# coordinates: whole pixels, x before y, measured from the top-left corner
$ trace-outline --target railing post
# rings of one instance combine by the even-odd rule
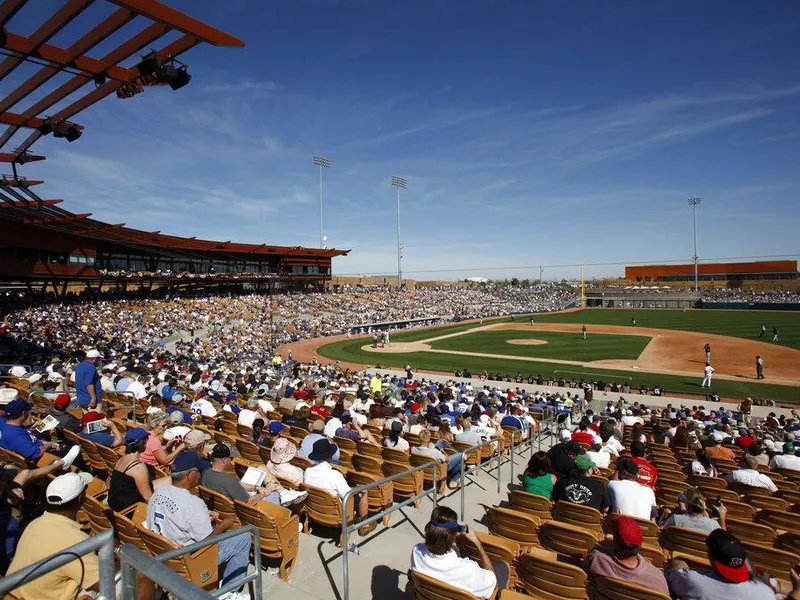
[[[99,589],[99,593],[103,596],[104,600],[116,600],[115,570],[114,537],[109,537],[98,550]]]
[[[460,477],[459,481],[460,485],[460,521],[463,523],[465,516],[465,488],[466,486],[465,473],[467,458],[468,460],[467,452],[465,451],[462,456]]]
[[[343,592],[342,596],[343,600],[349,600],[349,565],[348,560],[349,556],[348,530],[347,523],[347,503],[352,494],[353,487],[344,495],[341,502],[342,510],[342,531],[340,541],[342,552],[343,579],[342,588]]]
[[[122,585],[122,592],[121,594],[122,598],[138,598],[137,582],[137,578],[132,566],[124,560],[121,563]]]
[[[500,494],[501,492],[501,475],[502,453],[502,439],[498,438],[496,441],[498,445],[497,454],[497,493]],[[512,469],[513,467],[513,452],[512,454]],[[513,435],[512,438],[513,441]]]

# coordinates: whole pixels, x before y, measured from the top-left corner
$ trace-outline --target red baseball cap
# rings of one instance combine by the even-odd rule
[[[643,534],[640,525],[633,519],[624,515],[615,515],[612,519],[611,526],[613,535],[615,542],[622,546],[630,547],[634,546],[638,547],[642,545],[643,541]]]
[[[746,559],[746,554],[743,546],[737,537],[721,528],[710,533],[706,541],[709,554],[714,567],[723,578],[734,583],[741,583],[749,581],[750,575]]]
[[[85,425],[92,422],[104,419],[106,414],[96,411],[89,411],[83,415],[82,419],[82,423]]]
[[[60,410],[66,409],[69,405],[71,401],[71,397],[67,394],[59,394],[56,398],[54,402],[54,407]]]
[[[410,409],[412,413],[415,413],[419,411],[421,407],[421,403],[414,402],[410,404]]]

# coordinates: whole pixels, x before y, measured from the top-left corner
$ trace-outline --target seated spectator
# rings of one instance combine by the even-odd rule
[[[735,440],[735,444],[744,450],[746,450],[757,440],[757,436],[754,430],[742,427],[738,429],[739,436]]]
[[[737,537],[721,528],[710,533],[706,541],[707,555],[711,566],[712,572],[691,570],[685,561],[678,559],[671,559],[665,566],[665,576],[672,596],[684,600],[776,600],[776,593],[769,585],[752,574],[745,550]],[[787,598],[794,600],[800,600],[800,581],[795,568],[791,573],[793,586]]]
[[[553,501],[565,500],[574,503],[592,507],[602,512],[608,511],[610,504],[609,492],[602,481],[589,477],[594,471],[595,465],[584,453],[575,458],[571,473],[567,476],[558,480],[553,488],[552,497]]]
[[[18,454],[27,460],[35,462],[47,451],[60,452],[61,448],[60,444],[53,442],[40,440],[31,434],[24,424],[29,418],[32,405],[24,400],[16,399],[5,405],[5,422],[0,423],[0,447]]]
[[[547,453],[551,463],[551,467],[556,475],[567,475],[572,472],[575,458],[585,452],[578,442],[568,439],[552,447]]]
[[[154,467],[171,465],[178,454],[184,450],[184,444],[182,438],[175,438],[169,442],[166,449],[162,446],[161,436],[164,432],[169,418],[164,412],[150,414],[147,419],[147,426],[149,433],[144,449],[140,454],[139,458],[148,468],[151,480],[155,478],[155,472]]]
[[[578,430],[571,435],[571,439],[585,445],[591,446],[593,441],[594,435],[592,431],[589,431],[590,421],[588,417],[584,417],[579,421]]]
[[[323,438],[324,422],[319,420],[312,422],[310,433],[304,437],[298,450],[298,454],[300,457],[308,459],[311,452],[312,452],[314,443]],[[340,454],[338,446],[331,461],[338,465],[340,461]]]
[[[403,426],[402,422],[394,420],[391,424],[389,433],[383,440],[384,444],[387,448],[391,448],[401,450],[405,452],[409,452],[410,448],[408,441],[401,437]],[[376,443],[373,437],[373,442]]]
[[[312,467],[307,468],[304,473],[304,483],[320,488],[341,499],[351,489],[341,472],[333,468],[330,463],[338,450],[336,446],[325,437],[314,442],[312,450],[308,458],[315,463]],[[356,512],[360,521],[368,517],[368,496],[366,492],[356,495]],[[359,528],[358,534],[365,537],[377,527],[377,522],[372,522]]]
[[[0,576],[5,574],[16,549],[23,520],[29,516],[24,508],[26,486],[30,483],[66,467],[64,459],[59,459],[44,467],[32,469],[20,468],[12,464],[0,465],[0,531],[2,535],[0,542]]]
[[[217,416],[217,410],[211,402],[203,395],[202,395],[193,400],[188,409],[194,414],[202,416],[213,417]]]
[[[271,448],[270,459],[266,465],[267,471],[273,475],[282,477],[296,484],[303,483],[303,470],[289,462],[297,455],[297,449],[294,443],[288,438],[278,438]]]
[[[265,422],[269,420],[268,416],[262,411],[257,398],[252,397],[246,402],[246,407],[240,410],[238,417],[238,424],[244,425],[252,428],[253,421],[257,418],[262,418]]]
[[[70,431],[76,434],[80,432],[83,427],[82,421],[67,411],[72,401],[69,394],[59,394],[55,399],[52,406],[48,410],[47,414],[58,420],[58,429]]]
[[[640,555],[640,549],[643,543],[643,534],[640,525],[629,517],[622,515],[615,515],[610,522],[613,535],[613,543],[612,547],[601,545],[596,546],[589,554],[584,564],[584,570],[591,575],[615,579],[634,584],[668,595],[669,591],[664,574],[644,557]]]
[[[617,460],[617,468],[616,479],[609,482],[608,487],[612,513],[623,514],[646,520],[653,519],[655,515],[656,503],[655,495],[651,487],[641,485],[638,481],[639,466],[629,458]]]
[[[463,431],[456,434],[455,441],[462,443],[466,443],[472,446],[480,444],[484,441],[479,432],[472,430],[470,419],[465,418],[462,425]]]
[[[252,432],[247,439],[252,442],[258,445],[264,445],[268,439],[266,434],[264,431],[265,421],[260,417],[254,419],[252,425]]]
[[[38,518],[33,520],[25,529],[17,545],[16,554],[7,572],[11,574],[87,539],[88,535],[82,531],[76,517],[85,497],[85,489],[93,477],[87,473],[66,473],[55,478],[46,488],[46,511]],[[89,553],[50,572],[44,572],[17,589],[17,593],[25,598],[40,600],[72,600],[80,595],[81,591],[97,591],[99,579],[98,560],[96,553]]]
[[[341,417],[342,426],[335,432],[335,436],[345,438],[356,442],[360,440],[368,441],[370,443],[377,444],[377,442],[370,432],[361,428],[361,426],[355,421],[349,413],[344,413]]]
[[[776,455],[770,460],[769,467],[772,469],[786,469],[800,472],[800,457],[795,455],[796,450],[793,442],[785,442],[783,448],[783,454]]]
[[[558,479],[551,471],[550,460],[546,452],[538,451],[530,458],[523,476],[523,488],[525,492],[533,494],[549,499],[552,497],[553,488]]]
[[[716,467],[709,458],[704,448],[700,448],[696,450],[696,459],[690,463],[689,474],[701,475],[703,476],[718,477],[719,473]]]
[[[722,440],[714,439],[714,444],[706,449],[706,453],[711,460],[725,460],[735,462],[736,456],[734,452],[728,447],[722,445]]]
[[[169,398],[164,398],[170,403],[165,412],[169,415],[175,413],[179,413],[182,417],[184,424],[188,425],[192,425],[193,421],[193,417],[192,413],[185,409],[185,395],[181,392],[176,392]]]
[[[274,504],[281,504],[280,492],[284,489],[274,478],[266,478],[262,485],[245,487],[238,479],[227,472],[232,460],[230,447],[222,443],[218,443],[213,448],[210,455],[211,461],[211,467],[205,470],[201,469],[202,474],[201,481],[203,486],[232,500],[238,500],[250,504],[254,504],[263,499]]]
[[[200,483],[202,465],[198,456],[190,451],[177,456],[172,467],[171,482],[154,491],[147,506],[147,528],[168,539],[178,546],[186,546],[228,530],[235,524],[232,517],[221,519],[218,513],[209,511],[206,505],[200,497],[193,495],[190,491]],[[218,543],[218,564],[223,568],[221,586],[247,573],[251,543],[249,534],[242,534]],[[246,596],[226,596],[226,600],[244,600]]]
[[[270,449],[280,437],[286,426],[279,421],[270,421],[267,427],[267,432],[266,437],[261,444],[263,446]]]
[[[284,424],[302,428],[308,430],[310,425],[309,420],[310,413],[309,408],[305,406],[298,407],[293,414],[288,414],[283,416],[282,421]]]
[[[509,565],[502,562],[492,562],[483,547],[480,539],[468,525],[463,526],[458,522],[456,513],[449,507],[439,506],[432,511],[430,521],[425,527],[425,542],[418,544],[412,549],[410,561],[411,570],[468,592],[480,598],[493,598],[497,590],[505,589],[510,571]],[[469,558],[459,556],[456,545],[459,536],[463,536],[477,548],[480,556],[480,564]]]
[[[164,432],[162,436],[165,440],[169,441],[178,438],[184,438],[193,429],[184,423],[183,414],[180,412],[173,412],[168,415],[168,427]]]
[[[608,469],[609,467],[612,454],[604,449],[602,439],[599,435],[594,435],[592,440],[591,449],[586,451],[586,455],[592,460],[598,468]]]
[[[152,494],[152,488],[148,468],[140,459],[140,454],[144,451],[149,435],[146,429],[139,427],[128,429],[125,435],[125,454],[116,463],[110,477],[108,500],[109,507],[114,511],[119,512],[138,502],[148,502]]]
[[[720,528],[726,529],[726,521],[727,509],[721,502],[715,507],[719,517],[719,521],[711,517],[708,511],[706,499],[700,489],[694,487],[690,487],[678,496],[678,507],[673,510],[665,507],[658,524],[663,528],[673,526],[708,533]]]
[[[447,481],[449,489],[458,489],[460,486],[461,466],[463,462],[463,453],[458,452],[448,457],[431,442],[431,433],[426,429],[422,429],[418,435],[421,444],[411,449],[411,454],[423,456],[434,460],[441,463],[447,463]]]
[[[751,444],[746,453],[755,458],[758,465],[761,466],[768,466],[770,462],[771,458],[764,443],[759,440]]]
[[[746,486],[770,489],[772,493],[778,492],[778,488],[768,476],[758,471],[758,464],[754,456],[748,455],[743,456],[743,466],[728,473],[723,477],[728,483],[738,483]]]
[[[638,465],[638,482],[643,485],[653,488],[655,487],[658,475],[657,468],[651,463],[644,458],[645,454],[645,444],[639,441],[633,441],[630,448],[631,456],[631,460]]]
[[[120,446],[123,441],[123,437],[116,425],[105,417],[103,413],[95,411],[89,411],[84,414],[82,418],[83,430],[78,434],[81,438],[86,439],[94,443],[113,448]]]

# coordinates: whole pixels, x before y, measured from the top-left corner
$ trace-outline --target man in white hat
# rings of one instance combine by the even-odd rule
[[[33,564],[42,559],[62,551],[88,538],[87,534],[82,532],[76,517],[85,497],[85,489],[93,477],[87,473],[66,473],[55,478],[46,489],[46,511],[26,527],[18,543],[15,556],[7,573],[13,573]],[[81,590],[95,590],[99,581],[98,560],[96,554],[90,553],[50,572],[44,572],[18,589],[18,594],[26,598],[35,598],[39,600],[70,600],[78,596]]]

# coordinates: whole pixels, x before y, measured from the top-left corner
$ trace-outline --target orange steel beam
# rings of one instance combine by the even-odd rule
[[[0,6],[0,27],[4,27],[13,16],[23,7],[27,0],[5,0]]]
[[[92,0],[69,0],[62,8],[55,13],[43,24],[34,32],[30,39],[33,44],[34,51],[41,46],[47,40],[55,35],[77,16],[86,7],[94,1]],[[12,56],[7,58],[0,63],[0,80],[8,74],[24,61],[25,57]]]
[[[37,128],[45,124],[46,120],[38,117],[34,117],[27,119],[22,115],[8,112],[0,112],[0,123],[17,127]],[[84,130],[83,126],[76,123],[70,123],[79,129]]]
[[[107,224],[94,228],[80,230],[70,232],[75,235],[88,235],[93,233],[97,233],[106,232],[110,230],[121,228],[125,226],[124,222],[117,224]]]
[[[215,46],[238,47],[244,47],[245,43],[237,38],[180,12],[155,0],[109,0],[114,4],[131,10],[144,17],[163,24]]]
[[[39,185],[44,183],[44,180],[31,180],[24,178],[20,178],[19,181],[14,180],[13,176],[7,176],[3,175],[0,179],[0,187],[15,187],[26,188],[30,186]]]
[[[126,59],[168,32],[167,27],[161,24],[154,23],[102,58],[100,62],[108,64],[115,64]],[[43,112],[91,81],[81,76],[76,75],[24,112],[23,116],[30,118]],[[103,95],[97,95],[95,100],[85,103],[86,97],[78,101],[84,103],[69,114],[71,116],[109,94],[114,92],[121,84],[113,81],[105,84],[100,88],[95,89],[92,93],[104,87],[110,91]],[[25,140],[20,148],[23,151],[28,148],[42,135],[35,132]],[[6,143],[16,131],[9,128],[0,138],[0,147]],[[75,107],[78,102],[72,104],[69,108]]]
[[[61,222],[81,220],[90,217],[93,213],[83,213],[81,214],[71,214],[48,217],[35,217],[25,218],[23,222],[26,224],[44,224],[54,222]]]
[[[61,203],[63,199],[49,199],[47,200],[36,201],[32,200],[26,202],[20,201],[13,201],[0,203],[0,208],[25,208],[43,206],[52,206]]]

